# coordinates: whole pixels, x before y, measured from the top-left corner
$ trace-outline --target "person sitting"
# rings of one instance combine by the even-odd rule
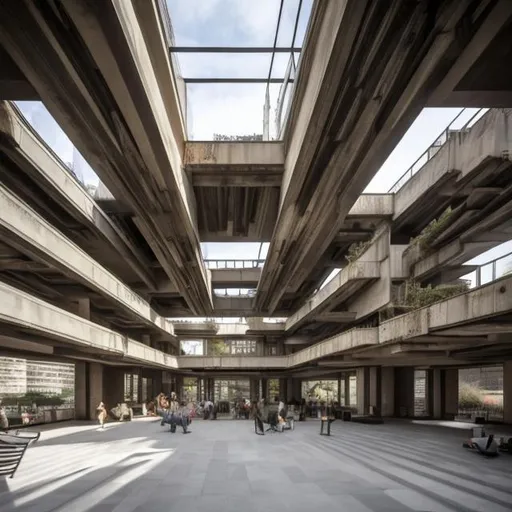
[[[121,422],[125,420],[131,421],[133,418],[133,409],[129,407],[126,403],[118,403],[116,407],[111,409],[111,413],[114,418]]]
[[[472,438],[468,442],[463,443],[463,447],[476,450],[480,454],[485,456],[492,457],[499,455],[498,445],[494,439],[494,435],[490,434],[492,435],[482,437]]]
[[[191,422],[189,412],[186,407],[185,402],[182,402],[177,411],[165,410],[160,409],[158,412],[162,419],[161,424],[162,426],[166,424],[170,425],[170,432],[175,434],[177,426],[181,426],[184,434],[190,433],[188,427]]]
[[[149,400],[146,405],[146,416],[156,416],[156,409],[154,401],[150,400]]]

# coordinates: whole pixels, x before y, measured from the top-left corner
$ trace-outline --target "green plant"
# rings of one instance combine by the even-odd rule
[[[348,262],[351,263],[357,260],[366,250],[370,246],[370,241],[365,241],[363,242],[356,242],[350,245],[346,254],[345,257]]]
[[[483,396],[479,388],[475,387],[468,384],[462,384],[459,388],[459,409],[477,409],[483,407]]]
[[[224,340],[220,339],[212,339],[208,341],[209,345],[209,355],[218,356],[224,355],[224,354],[228,353],[229,349],[228,345]]]
[[[411,240],[410,244],[419,244],[422,250],[427,252],[433,249],[431,246],[435,240],[446,228],[453,212],[450,206],[437,218],[433,220],[423,229],[419,235]]]
[[[453,285],[441,285],[434,287],[430,284],[423,287],[415,281],[410,280],[406,282],[405,298],[401,306],[408,306],[415,309],[427,306],[439,301],[446,299],[464,292],[468,290],[470,286],[466,283],[462,283]]]

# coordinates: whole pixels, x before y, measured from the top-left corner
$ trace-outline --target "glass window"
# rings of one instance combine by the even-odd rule
[[[280,383],[279,379],[268,379],[268,394],[266,398],[272,401],[275,397],[279,397],[280,395]]]
[[[352,374],[349,378],[349,403],[350,407],[357,407],[357,376]]]
[[[459,415],[468,419],[474,419],[474,416],[483,416],[489,421],[503,421],[503,365],[497,366],[459,369]]]
[[[196,402],[198,398],[198,379],[195,377],[184,377],[183,382],[182,400],[188,403],[192,402]]]
[[[302,397],[307,401],[315,399],[319,401],[330,402],[338,400],[338,396],[339,384],[338,380],[310,380],[302,382]]]

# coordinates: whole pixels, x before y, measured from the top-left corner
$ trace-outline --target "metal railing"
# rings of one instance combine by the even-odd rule
[[[213,291],[215,296],[220,297],[227,297],[248,298],[252,298],[256,296],[256,289],[238,288],[232,289],[234,288],[215,288]]]
[[[478,266],[474,271],[464,276],[462,278],[471,282],[471,288],[481,286],[496,280],[508,274],[512,275],[512,252],[507,253],[507,254]]]
[[[63,168],[67,170],[70,176],[88,195],[92,197],[91,191],[82,180],[78,177],[70,166],[50,145],[46,140],[41,132],[27,119],[18,105],[13,101],[9,101],[9,105],[23,124],[24,124],[25,128],[33,134],[38,141]],[[79,151],[69,139],[66,134],[53,118],[44,105],[41,102],[40,106],[46,110],[55,123],[55,128],[69,140],[74,153],[74,150]]]
[[[453,124],[469,109],[463,108],[452,120],[445,128],[435,140],[420,156],[394,184],[389,190],[388,193],[396,193],[427,163],[436,155],[439,150],[448,140],[451,133],[462,132],[471,128],[476,122],[488,109],[482,108],[478,109],[464,125],[458,129],[452,129]]]
[[[210,269],[232,269],[255,268],[262,268],[264,264],[265,260],[263,259],[247,259],[249,260],[241,259],[224,260],[214,259],[205,259],[204,261],[207,268]]]

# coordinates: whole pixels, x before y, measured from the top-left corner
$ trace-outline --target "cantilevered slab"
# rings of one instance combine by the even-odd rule
[[[186,142],[184,164],[187,171],[192,177],[192,186],[199,187],[280,187],[284,168],[284,148],[281,142],[216,142]]]
[[[157,314],[146,301],[134,293],[122,282],[77,246],[65,237],[39,215],[0,184],[0,238],[13,245],[22,252],[58,270],[108,299],[124,311],[163,333],[174,335],[172,324]]]
[[[210,269],[212,286],[214,288],[256,288],[261,274],[261,268],[245,268],[243,269]]]
[[[0,123],[0,128],[4,136],[0,138],[0,148],[22,172],[15,172],[16,176],[7,176],[9,180],[20,177],[25,173],[54,200],[67,211],[69,215],[97,235],[100,240],[109,245],[122,261],[127,264],[144,284],[151,289],[156,286],[154,278],[149,269],[149,262],[143,253],[125,235],[98,206],[88,192],[70,174],[69,169],[65,168],[62,162],[37,133],[26,121],[14,104],[3,102],[0,106],[0,116],[4,118]],[[82,236],[77,240],[84,240]]]
[[[342,333],[315,344],[289,356],[289,367],[297,366],[317,360],[326,357],[349,351],[357,348],[361,348],[378,344],[378,328],[366,328],[362,329],[356,328]]]
[[[365,329],[353,329],[325,340],[293,354],[286,356],[247,356],[243,357],[231,356],[221,356],[217,357],[205,356],[181,356],[177,358],[180,369],[233,369],[237,370],[260,369],[286,369],[304,365],[326,357],[349,351],[357,348],[361,348],[378,344],[378,328],[367,328]]]
[[[216,369],[221,370],[261,370],[286,369],[288,365],[288,356],[221,356],[217,357],[209,356],[180,356],[177,358],[180,369],[208,370],[212,370]]]
[[[102,354],[116,358],[126,358],[140,364],[156,367],[171,368],[177,368],[176,358],[135,341],[115,332],[60,309],[8,285],[0,282],[0,324],[12,326],[25,332],[37,334],[48,340],[54,340],[60,344],[65,344],[87,353]]]
[[[143,12],[135,8],[131,0],[108,0],[101,2],[78,0],[61,4],[62,11],[58,12],[45,4],[24,1],[0,3],[0,18],[10,20],[0,32],[0,41],[35,89],[50,112],[115,197],[121,198],[131,209],[134,219],[165,271],[176,284],[191,310],[197,314],[210,314],[212,304],[197,235],[192,187],[182,168],[184,134],[181,123],[171,118],[177,115],[178,94],[170,95],[174,85],[163,29],[156,0],[145,1]]]
[[[285,138],[287,150],[279,216],[258,290],[256,306],[262,311],[274,312],[286,293],[297,292],[307,278],[306,269],[314,267],[325,253],[360,194],[424,106],[430,94],[442,80],[495,7],[483,1],[476,5],[465,2],[441,2],[435,11],[425,11],[423,4],[396,2],[371,2],[362,0],[345,2],[316,2],[312,13],[310,27],[306,38]],[[458,28],[462,20],[467,29],[463,37]]]
[[[431,334],[448,335],[448,328],[453,327],[453,336],[457,336],[457,331],[462,325],[471,324],[487,323],[493,317],[512,313],[512,275],[434,304],[391,319],[382,323],[379,328],[379,343],[425,337]],[[478,336],[484,334],[479,330]],[[463,332],[461,336],[468,335]]]
[[[342,270],[325,286],[320,290],[303,306],[294,314],[287,319],[286,326],[286,331],[292,331],[296,329],[305,322],[313,320],[317,314],[328,312],[338,305],[350,298],[361,288],[365,285],[376,280],[380,277],[380,262],[371,262],[357,261],[348,265]]]
[[[364,193],[359,196],[357,200],[350,210],[347,216],[348,221],[354,218],[391,218],[394,213],[394,194],[376,194]]]

